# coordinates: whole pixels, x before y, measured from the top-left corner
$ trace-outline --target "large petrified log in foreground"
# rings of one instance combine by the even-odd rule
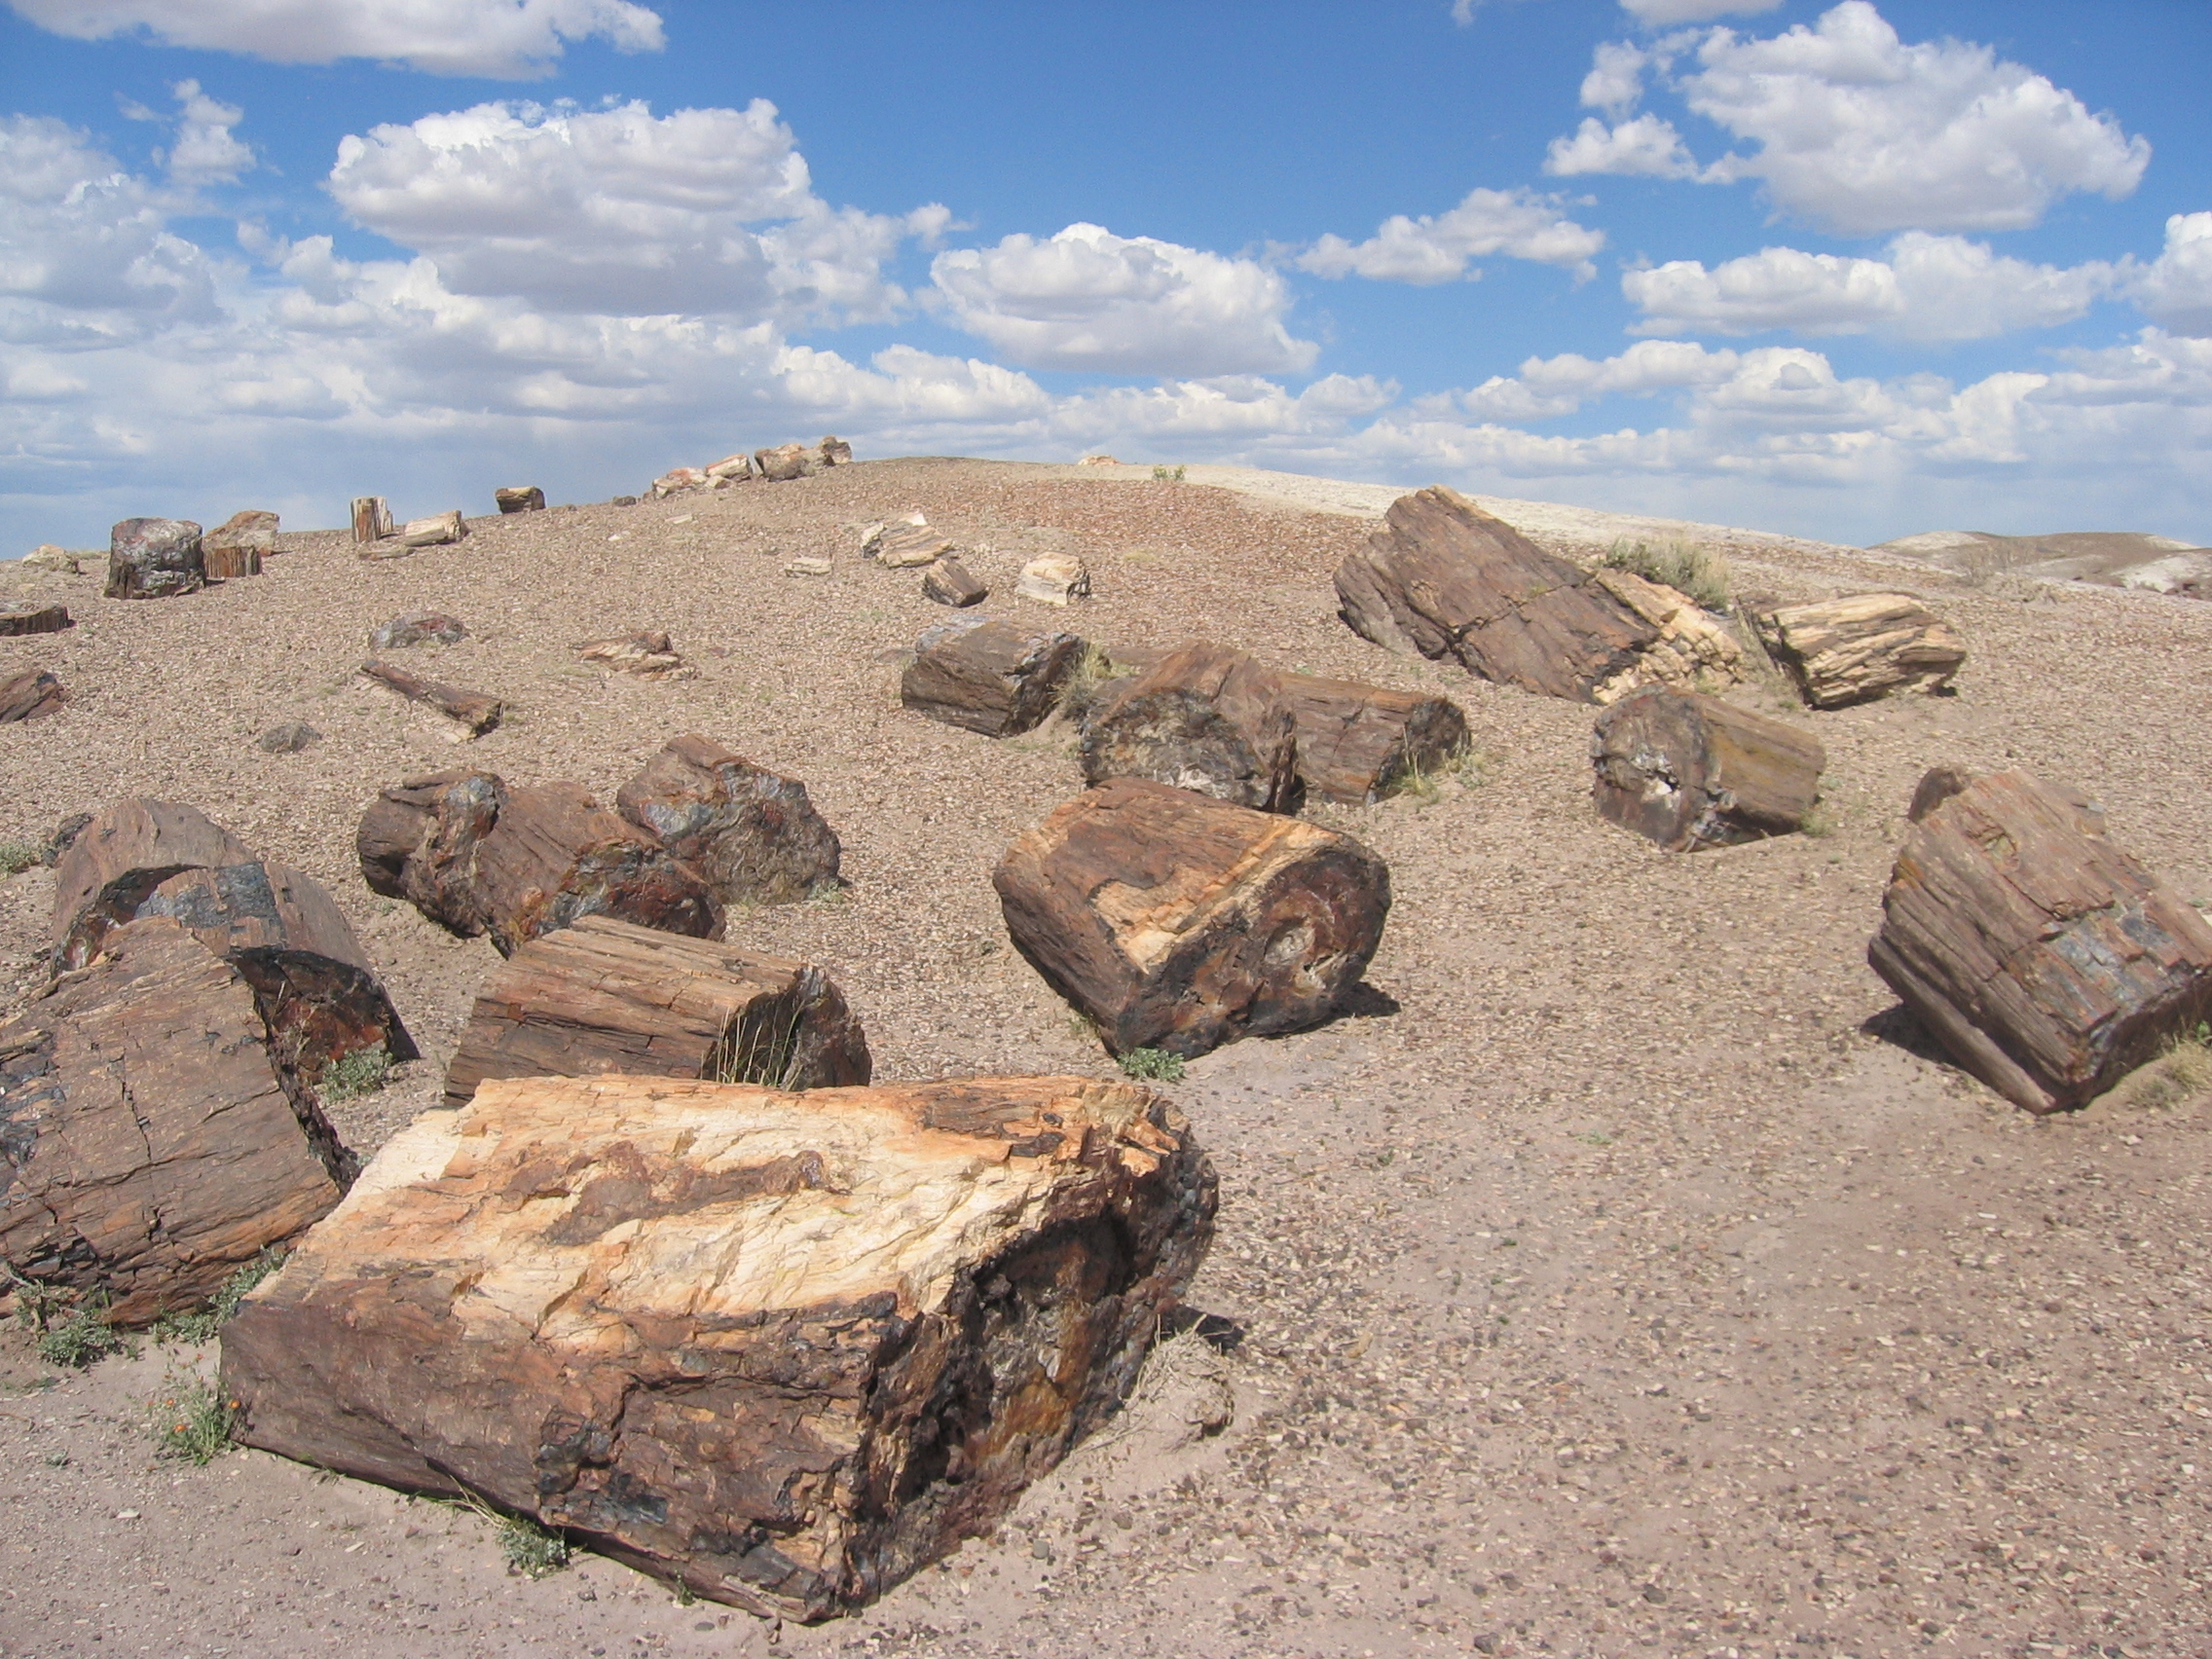
[[[1286,672],[1277,678],[1297,723],[1298,771],[1309,793],[1337,803],[1368,804],[1395,793],[1415,778],[1441,768],[1467,751],[1469,730],[1462,710],[1444,698]]]
[[[1696,851],[1791,832],[1802,827],[1815,802],[1825,758],[1824,746],[1808,732],[1702,694],[1644,688],[1627,696],[1600,715],[1593,733],[1594,801],[1601,815],[1673,851]]]
[[[372,891],[410,903],[426,918],[464,938],[485,933],[488,921],[477,886],[476,862],[483,839],[490,833],[507,797],[506,786],[496,773],[461,769],[403,780],[399,786],[384,790],[364,814],[356,833],[356,851],[363,878]]]
[[[498,726],[504,713],[504,706],[497,697],[419,677],[393,665],[374,660],[363,664],[359,673],[411,700],[423,702],[464,726],[471,737],[480,736]]]
[[[254,993],[238,973],[172,921],[150,918],[116,929],[94,967],[60,978],[0,1029],[0,1133],[5,1135],[7,1185],[0,1193],[0,1258],[25,1278],[109,1300],[108,1319],[131,1325],[203,1301],[238,1267],[266,1246],[287,1240],[334,1207],[350,1176],[350,1161],[320,1113],[272,1054]]]
[[[1484,679],[1556,696],[1591,702],[1600,688],[1637,665],[1641,653],[1660,637],[1661,629],[1580,568],[1541,550],[1520,533],[1441,485],[1398,498],[1386,514],[1384,528],[1343,563],[1334,576],[1343,619],[1357,633],[1387,649],[1415,649],[1427,658],[1455,660]]]
[[[202,527],[195,522],[157,518],[138,518],[122,521],[112,527],[108,575],[104,591],[105,597],[125,599],[159,599],[197,591],[205,585]]]
[[[579,786],[562,783],[510,791],[492,827],[475,849],[475,891],[488,933],[502,955],[509,955],[525,940],[569,925],[583,915],[602,914],[667,932],[704,938],[720,938],[724,912],[701,874],[678,859],[651,833],[604,809]]]
[[[489,1078],[625,1074],[753,1083],[789,1089],[866,1084],[872,1071],[864,1032],[839,992],[817,967],[589,915],[566,928],[524,943],[488,979],[445,1077],[446,1103],[459,1107]]]
[[[723,903],[793,903],[838,879],[841,851],[839,838],[813,806],[804,784],[762,768],[695,732],[676,737],[616,793],[621,816],[655,834],[670,851],[699,871]]]
[[[131,919],[157,887],[181,871],[251,864],[258,854],[226,830],[190,805],[140,797],[128,797],[110,804],[75,835],[57,862],[50,936],[56,972],[86,967],[107,928]]]
[[[2212,923],[2106,837],[2102,812],[2075,793],[2012,771],[1973,779],[1950,793],[1956,778],[1942,779],[1899,852],[1868,962],[1963,1066],[2017,1104],[2039,1114],[2081,1105],[2212,1014]]]
[[[1966,649],[1957,632],[1909,595],[1878,592],[1798,605],[1747,604],[1746,610],[1767,651],[1788,672],[1803,698],[1816,709],[1830,709],[1867,701],[1898,691],[1934,691],[1946,687],[1966,659]]]
[[[738,1085],[605,1077],[490,1081],[461,1112],[427,1112],[387,1145],[345,1201],[244,1304],[223,1334],[222,1389],[242,1404],[240,1439],[264,1450],[411,1491],[480,1497],[581,1535],[596,1548],[717,1601],[809,1620],[860,1605],[996,1521],[1130,1391],[1149,1340],[1202,1258],[1212,1231],[1216,1180],[1179,1113],[1138,1087],[1075,1079],[996,1079],[788,1094]]]
[[[1069,801],[1012,844],[993,876],[1013,941],[1053,987],[1093,1023],[1112,1053],[1152,1047],[1191,1057],[1237,1038],[1298,1029],[1327,1017],[1356,984],[1379,943],[1389,904],[1389,876],[1383,862],[1355,840],[1302,821],[1259,812],[1148,781],[1119,778]]]
[[[1300,805],[1298,720],[1279,676],[1238,649],[1194,643],[1169,653],[1091,710],[1083,725],[1079,758],[1088,785],[1119,777],[1146,778],[1262,811],[1291,812]]]
[[[964,616],[926,630],[917,641],[915,658],[902,671],[902,706],[941,721],[998,738],[1029,731],[1051,715],[1084,649],[1084,641],[1068,633],[1036,631],[1003,621]]]
[[[49,671],[27,669],[9,676],[0,676],[0,723],[23,722],[42,719],[58,712],[69,702],[70,696],[62,682]]]

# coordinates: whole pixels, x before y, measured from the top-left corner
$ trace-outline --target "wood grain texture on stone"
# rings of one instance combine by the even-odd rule
[[[804,784],[760,767],[699,733],[684,733],[672,740],[616,793],[620,815],[653,834],[676,856],[698,871],[724,904],[743,903],[782,903],[801,900],[839,879],[841,849],[838,837],[814,807]]]
[[[221,1388],[240,1403],[245,1444],[412,1492],[482,1497],[715,1601],[812,1621],[863,1604],[997,1520],[1130,1392],[1151,1339],[1200,1263],[1212,1234],[1216,1178],[1178,1112],[1140,1087],[1069,1078],[1001,1078],[787,1094],[740,1085],[617,1078],[493,1080],[461,1111],[425,1113],[386,1146],[338,1209],[254,1292],[223,1333]]]
[[[73,622],[66,606],[56,602],[27,601],[0,602],[0,637],[22,636],[59,632],[71,627]]]
[[[1298,719],[1280,676],[1245,653],[1226,646],[1193,643],[1174,650],[1093,706],[1083,723],[1079,756],[1085,781],[1091,786],[1116,777],[1145,778],[1262,811],[1294,812],[1300,803]]]
[[[49,670],[26,669],[0,677],[0,723],[13,723],[40,719],[59,712],[70,700],[70,695],[62,682]]]
[[[374,893],[410,902],[424,916],[461,937],[474,937],[487,931],[487,917],[477,885],[476,863],[480,846],[497,821],[508,792],[498,775],[470,768],[404,779],[398,786],[385,789],[365,812],[356,832],[356,853],[364,881]]]
[[[1641,650],[1634,663],[1593,690],[1592,701],[1607,705],[1641,685],[1654,684],[1677,690],[1722,691],[1749,679],[1750,669],[1743,646],[1721,619],[1707,612],[1685,594],[1626,570],[1601,568],[1592,572],[1592,579],[1657,630],[1655,639]]]
[[[691,673],[665,631],[647,630],[624,635],[582,642],[574,647],[582,659],[612,671],[648,679],[686,677]]]
[[[129,600],[169,598],[197,591],[205,585],[202,526],[194,522],[161,518],[136,518],[118,522],[112,529],[105,597]]]
[[[55,980],[0,1030],[0,1257],[26,1278],[107,1299],[110,1322],[132,1325],[203,1302],[231,1272],[265,1247],[291,1239],[339,1202],[351,1163],[310,1097],[296,1088],[272,1053],[253,990],[239,974],[171,920],[154,918],[114,930],[97,964]]]
[[[276,536],[280,521],[277,514],[264,510],[247,509],[237,513],[203,537],[204,572],[211,581],[261,574],[264,560],[276,552]]]
[[[1343,620],[1378,645],[1457,662],[1481,678],[1554,696],[1592,702],[1599,688],[1632,667],[1661,631],[1579,567],[1543,551],[1517,531],[1448,488],[1437,486],[1401,498],[1387,510],[1383,529],[1339,566],[1335,579]]]
[[[1766,649],[1789,676],[1806,701],[1817,709],[1831,709],[1867,701],[1898,691],[1932,692],[1946,687],[1964,663],[1967,649],[1957,632],[1910,595],[1877,592],[1797,605],[1748,605],[1746,608]]]
[[[85,968],[108,930],[129,920],[162,883],[183,871],[251,864],[260,855],[194,806],[144,797],[129,797],[111,803],[72,837],[57,860],[50,934],[55,971]]]
[[[2102,812],[2073,791],[2012,771],[1978,777],[1931,805],[1904,837],[1884,898],[1882,922],[1868,948],[1869,964],[1963,1066],[2017,1104],[2040,1114],[2083,1104],[2212,1014],[2212,923],[2107,837]]]
[[[1019,597],[1054,606],[1064,606],[1092,596],[1092,581],[1088,568],[1081,558],[1068,554],[1045,554],[1027,561],[1018,575],[1013,591]]]
[[[753,459],[758,477],[770,482],[792,481],[808,475],[819,463],[818,455],[810,455],[804,446],[793,443],[755,452]]]
[[[724,910],[700,873],[679,860],[654,834],[599,806],[586,791],[571,783],[510,790],[494,825],[475,849],[475,888],[489,934],[502,955],[509,955],[525,940],[569,925],[583,915],[606,914],[645,927],[701,938],[720,938]]]
[[[404,648],[423,644],[453,645],[467,637],[468,629],[460,619],[438,611],[414,611],[399,614],[370,631],[369,642],[373,649]]]
[[[958,608],[973,607],[988,597],[989,589],[969,571],[957,557],[948,554],[932,563],[924,573],[921,590],[924,597],[936,603]]]
[[[917,512],[904,519],[867,526],[862,535],[862,553],[885,569],[924,568],[955,554],[955,543],[929,525],[922,515]]]
[[[1009,622],[967,616],[928,629],[917,639],[914,659],[902,671],[901,697],[903,707],[940,721],[995,737],[1016,735],[1034,728],[1052,713],[1062,689],[1082,653],[1085,642],[1072,634],[1037,631]]]
[[[1191,1057],[1236,1039],[1302,1028],[1327,1018],[1353,989],[1380,942],[1390,901],[1389,871],[1379,857],[1350,837],[1288,817],[1259,812],[1146,780],[1118,779],[1089,790],[1015,839],[992,877],[1014,943],[1059,994],[1092,1022],[1110,1052],[1152,1047]]]
[[[374,660],[362,664],[360,674],[410,700],[422,702],[463,726],[471,737],[480,736],[497,727],[504,714],[504,704],[495,696],[420,677],[389,663]]]
[[[837,987],[817,967],[593,915],[523,944],[487,980],[445,1076],[446,1104],[462,1105],[487,1078],[626,1074],[755,1083],[787,1090],[867,1084],[872,1071],[864,1033]]]
[[[1709,696],[1646,686],[1610,705],[1597,719],[1590,746],[1596,775],[1592,795],[1600,814],[1670,850],[1694,852],[1790,832],[1800,829],[1816,801],[1826,752],[1809,732]]]
[[[1470,735],[1463,711],[1445,698],[1311,676],[1285,673],[1278,676],[1284,697],[1296,719],[1298,772],[1309,793],[1341,804],[1368,804],[1398,793],[1413,777],[1440,769],[1466,752]]]
[[[357,545],[371,544],[392,534],[394,522],[386,498],[378,497],[352,498],[350,509],[350,521],[353,542]]]

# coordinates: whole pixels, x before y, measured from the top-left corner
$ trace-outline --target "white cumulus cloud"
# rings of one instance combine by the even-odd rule
[[[1642,49],[1626,42],[1599,43],[1593,53],[1593,66],[1580,85],[1579,99],[1582,105],[1620,113],[1633,106],[1642,93],[1642,73],[1650,58]]]
[[[2166,222],[2164,249],[2157,260],[2142,268],[2130,285],[2131,296],[2146,315],[2182,335],[2212,336],[2212,211],[2171,215]]]
[[[1542,170],[1551,175],[1604,174],[1680,178],[1696,178],[1700,171],[1677,129],[1665,119],[1648,113],[1609,126],[1594,118],[1585,118],[1574,134],[1554,139],[1548,148]]]
[[[1334,234],[1324,236],[1295,261],[1302,270],[1333,279],[1350,275],[1426,285],[1480,275],[1468,269],[1473,260],[1494,254],[1567,268],[1583,279],[1595,274],[1592,256],[1604,247],[1604,233],[1581,226],[1564,213],[1557,200],[1525,190],[1505,191],[1476,189],[1455,208],[1436,216],[1392,215],[1370,239],[1355,244]]]

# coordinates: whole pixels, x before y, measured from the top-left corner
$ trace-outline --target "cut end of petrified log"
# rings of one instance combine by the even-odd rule
[[[1084,721],[1079,755],[1086,783],[1094,785],[1116,777],[1143,778],[1263,811],[1296,812],[1301,800],[1297,714],[1279,676],[1245,653],[1227,646],[1192,643],[1168,654],[1114,694],[1097,700]]]
[[[914,656],[902,672],[901,696],[903,707],[940,721],[996,737],[1017,735],[1034,728],[1051,715],[1086,645],[1073,634],[1039,631],[978,616],[962,616],[926,630],[916,642]]]
[[[476,857],[506,800],[506,786],[496,773],[462,769],[409,779],[384,792],[364,814],[356,835],[356,851],[363,879],[373,892],[409,902],[428,919],[463,938],[485,933],[488,919],[476,886]]]
[[[1281,674],[1278,681],[1297,721],[1298,772],[1309,793],[1342,804],[1369,804],[1398,793],[1417,781],[1439,772],[1466,754],[1470,735],[1463,712],[1449,699],[1298,674]]]
[[[475,851],[475,890],[493,943],[506,956],[529,939],[568,926],[584,915],[603,914],[667,932],[704,938],[720,937],[724,911],[703,877],[647,831],[600,807],[587,792],[570,783],[510,791],[493,826]]]
[[[51,932],[55,972],[87,967],[107,931],[129,921],[161,883],[185,870],[244,865],[256,860],[253,850],[194,806],[142,797],[127,797],[108,806],[73,836],[58,859]]]
[[[677,736],[616,793],[621,816],[653,834],[677,857],[700,872],[722,903],[779,903],[795,902],[839,879],[840,839],[814,807],[804,784],[762,768],[696,732]]]
[[[1603,816],[1672,851],[1697,851],[1788,833],[1802,828],[1816,801],[1825,750],[1812,734],[1712,697],[1652,687],[1633,692],[1602,713],[1592,733],[1593,801]]]

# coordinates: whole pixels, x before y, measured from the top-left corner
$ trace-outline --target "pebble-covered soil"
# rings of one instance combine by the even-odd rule
[[[1819,545],[1735,537],[1736,586],[1792,596],[1908,586],[1962,629],[1973,653],[1954,694],[1808,716],[1763,680],[1739,695],[1818,731],[1829,754],[1819,832],[1681,858],[1598,821],[1587,801],[1590,713],[1376,651],[1335,620],[1329,571],[1369,532],[1371,504],[1008,463],[904,461],[653,503],[477,521],[463,544],[362,563],[342,535],[288,535],[266,574],[170,603],[104,602],[97,579],[18,573],[9,588],[63,596],[81,620],[68,634],[0,641],[0,668],[50,666],[76,697],[55,719],[0,728],[0,843],[129,793],[188,800],[331,886],[427,1057],[337,1116],[364,1155],[427,1103],[493,953],[365,891],[350,852],[357,814],[382,783],[470,759],[520,783],[575,778],[606,796],[671,734],[696,728],[804,781],[845,842],[843,896],[731,916],[734,941],[825,964],[866,1022],[880,1078],[1110,1068],[1005,940],[987,872],[1010,837],[1080,787],[1064,728],[997,744],[901,713],[893,653],[944,612],[854,551],[862,524],[919,507],[996,590],[1036,551],[1080,552],[1098,597],[1066,612],[995,597],[988,608],[1131,646],[1219,639],[1291,667],[1456,695],[1477,732],[1478,762],[1422,797],[1314,813],[1388,859],[1396,905],[1357,1011],[1319,1030],[1207,1055],[1174,1090],[1222,1171],[1221,1234],[1192,1299],[1226,1334],[1163,1346],[1118,1431],[1079,1450],[1003,1527],[855,1617],[808,1631],[695,1604],[593,1557],[537,1581],[507,1574],[486,1520],[241,1452],[198,1468],[155,1458],[145,1419],[168,1374],[211,1357],[174,1348],[56,1374],[11,1333],[0,1354],[0,1654],[306,1655],[2201,1655],[2212,1641],[2212,1101],[2136,1084],[2078,1114],[2034,1121],[1940,1061],[1862,961],[1912,783],[1930,763],[2025,767],[2097,795],[2116,837],[2198,903],[2212,903],[2212,605],[1996,578],[1980,585]],[[471,639],[394,654],[413,669],[509,700],[508,722],[476,744],[356,676],[371,626],[416,608],[461,615]],[[0,973],[18,989],[35,977],[53,881],[37,867],[0,883]],[[579,663],[579,640],[664,627],[697,674],[648,684]],[[264,754],[255,735],[299,719],[322,735],[302,754]],[[1530,516],[1532,529],[1584,555],[1594,536]],[[795,556],[832,557],[827,579],[780,573]]]

